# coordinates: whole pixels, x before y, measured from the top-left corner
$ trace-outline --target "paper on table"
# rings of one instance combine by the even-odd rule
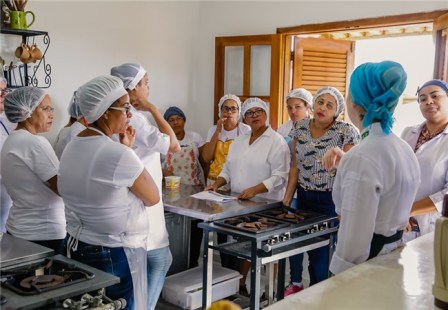
[[[219,202],[223,202],[231,200],[235,200],[238,198],[236,197],[230,196],[221,194],[213,191],[204,191],[191,195],[191,197],[203,200],[209,200]]]

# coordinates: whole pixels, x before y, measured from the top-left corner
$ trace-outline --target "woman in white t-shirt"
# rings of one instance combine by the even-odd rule
[[[69,237],[67,241],[67,253],[73,258],[104,271],[120,277],[120,283],[106,288],[106,295],[112,299],[125,298],[128,305],[127,309],[134,309],[134,298],[136,310],[146,308],[146,285],[146,240],[148,224],[144,206],[152,206],[160,200],[157,187],[141,161],[131,147],[135,139],[135,130],[128,125],[131,116],[129,98],[121,80],[112,76],[100,76],[81,86],[79,106],[89,126],[71,141],[66,147],[62,155],[61,160],[58,185],[66,206],[67,230]],[[132,286],[138,276],[145,276],[138,286]],[[111,139],[113,134],[120,134],[120,144]],[[137,263],[135,252],[128,249],[136,249],[138,256]]]
[[[50,97],[41,89],[32,87],[22,87],[7,95],[4,103],[5,113],[9,121],[18,124],[15,130],[10,133],[3,146],[1,154],[1,170],[2,180],[13,202],[6,225],[7,232],[17,237],[37,243],[55,250],[55,253],[62,253],[63,240],[66,235],[65,225],[64,204],[58,193],[57,182],[57,177],[59,162],[48,140],[37,134],[49,131],[53,122],[53,109]]]

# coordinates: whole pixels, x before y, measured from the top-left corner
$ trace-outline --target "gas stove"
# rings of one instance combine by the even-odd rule
[[[4,235],[0,244],[0,273],[2,304],[0,309],[78,309],[63,306],[64,301],[69,299],[71,304],[75,304],[76,297],[89,292],[93,292],[119,282],[119,278],[61,255],[53,255],[53,250],[47,248],[10,235]],[[90,309],[85,306],[81,309]],[[117,307],[108,309],[121,309]]]

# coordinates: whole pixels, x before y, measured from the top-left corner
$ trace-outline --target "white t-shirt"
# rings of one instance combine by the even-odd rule
[[[61,129],[56,140],[54,144],[54,149],[57,156],[59,159],[61,156],[63,151],[68,143],[76,136],[82,131],[86,129],[86,127],[82,124],[80,122],[76,121],[69,127],[65,127]]]
[[[429,197],[435,205],[438,212],[430,213],[414,216],[419,225],[421,236],[435,230],[435,222],[440,216],[444,196],[448,193],[448,127],[443,132],[420,146],[415,154],[419,163],[422,181],[416,195],[416,201]],[[414,150],[424,124],[405,128],[401,136],[410,146]]]
[[[236,138],[230,147],[225,164],[222,171],[219,176],[224,178],[230,184],[232,192],[239,193],[262,182],[269,192],[257,195],[257,197],[263,197],[279,201],[283,199],[290,167],[290,154],[288,146],[283,137],[279,134],[269,127],[259,138],[249,145],[250,133],[243,134]]]
[[[143,114],[132,107],[131,110],[133,116],[130,121],[130,125],[136,130],[135,151],[154,180],[159,190],[160,199],[159,203],[146,209],[149,222],[149,231],[147,241],[147,251],[165,247],[169,245],[168,233],[166,228],[163,203],[162,198],[162,182],[163,176],[160,158],[160,154],[167,155],[170,144],[170,139],[168,135],[160,132],[158,128],[150,124],[149,120]]]
[[[75,137],[67,146],[61,157],[58,182],[59,191],[64,200],[66,207],[67,231],[72,237],[77,237],[77,231],[81,227],[81,232],[78,237],[81,241],[91,244],[112,247],[118,247],[123,245],[120,235],[126,231],[127,218],[131,208],[140,206],[144,203],[129,190],[144,168],[142,163],[133,150],[104,136],[92,136],[90,137]]]
[[[61,198],[44,183],[58,174],[59,162],[49,142],[43,137],[32,134],[25,130],[15,130],[9,136],[3,146],[1,154],[1,173],[4,184],[13,201],[13,205],[10,211],[6,226],[7,230],[15,236],[28,240],[47,240],[62,239],[66,236],[65,225],[64,204]]]
[[[250,132],[251,130],[250,126],[241,122],[239,122],[237,127],[233,130],[227,131],[223,128],[220,133],[219,136],[219,140],[224,142],[228,140],[233,140],[240,135]],[[217,126],[218,125],[213,125],[209,130],[207,136],[206,143],[210,142],[212,137],[216,130]]]
[[[337,214],[341,215],[341,219],[336,248],[330,264],[330,271],[335,274],[366,261],[369,255],[371,242],[374,233],[388,237],[393,235],[399,230],[403,230],[408,224],[410,210],[414,201],[420,182],[420,172],[417,159],[409,145],[393,133],[387,135],[383,133],[379,123],[374,123],[367,129],[363,131],[364,136],[368,129],[368,136],[363,139],[360,144],[354,147],[342,157],[333,186],[332,196],[335,204]],[[404,243],[400,240],[384,246],[379,255],[388,253]]]
[[[9,212],[12,205],[12,201],[5,187],[1,178],[1,173],[0,175],[0,231],[5,233],[6,229],[5,227]],[[0,152],[3,146],[3,145],[10,133],[14,131],[17,125],[16,123],[12,123],[7,119],[5,114],[1,112],[0,117]]]

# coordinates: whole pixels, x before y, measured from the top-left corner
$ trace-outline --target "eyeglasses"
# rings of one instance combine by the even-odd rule
[[[170,118],[168,119],[168,123],[174,123],[178,121],[182,121],[185,120],[181,117],[176,117],[174,118]]]
[[[246,118],[257,117],[261,115],[265,112],[263,109],[258,109],[254,111],[249,111],[245,113],[245,116]]]
[[[130,106],[126,106],[124,107],[109,107],[109,109],[114,110],[120,111],[127,114],[130,112],[131,107]]]
[[[55,108],[48,106],[47,107],[41,108],[44,112],[49,113],[53,113],[55,109]]]
[[[6,89],[0,89],[0,97],[4,97],[5,96],[10,92],[9,89],[5,88]]]
[[[234,107],[233,105],[233,107],[223,106],[222,109],[223,112],[227,112],[236,113],[239,109],[238,107]]]

